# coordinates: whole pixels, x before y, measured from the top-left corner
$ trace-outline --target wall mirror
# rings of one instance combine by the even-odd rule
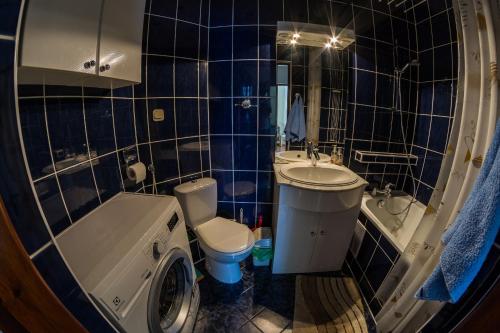
[[[311,141],[319,147],[321,152],[329,154],[334,145],[343,146],[346,128],[346,113],[349,89],[349,68],[350,62],[349,47],[354,41],[354,35],[352,30],[312,24],[293,22],[278,22],[278,26],[276,39],[277,57],[276,75],[277,79],[277,151],[290,150],[303,150],[307,142]],[[300,111],[296,112],[297,107]]]

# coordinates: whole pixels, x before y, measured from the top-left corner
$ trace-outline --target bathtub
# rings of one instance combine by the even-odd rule
[[[398,215],[390,215],[385,207],[378,207],[378,202],[383,199],[383,196],[373,198],[369,193],[364,193],[362,200],[361,211],[366,217],[370,219],[373,223],[387,239],[400,253],[404,252],[424,214],[426,207],[418,201],[412,204],[406,219],[404,219],[405,213]],[[387,208],[393,212],[398,212],[403,210],[413,198],[407,195],[403,196],[392,197],[386,202]]]

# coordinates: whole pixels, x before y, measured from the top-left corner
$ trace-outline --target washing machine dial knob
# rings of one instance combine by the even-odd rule
[[[163,253],[165,253],[165,249],[166,250],[164,245],[163,242],[159,241],[155,241],[153,244],[153,258],[157,260],[158,260]]]

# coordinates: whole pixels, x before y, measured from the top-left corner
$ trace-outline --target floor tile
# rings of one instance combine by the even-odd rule
[[[210,332],[216,333],[220,332],[223,333],[227,332],[229,333],[236,332],[244,325],[247,320],[244,315],[237,310],[229,306],[220,305],[215,307],[209,312],[205,314],[202,318],[197,320],[194,328],[194,332]]]
[[[290,322],[290,320],[275,312],[269,309],[265,309],[256,316],[252,321],[259,329],[266,333],[279,333],[285,329]]]
[[[262,333],[262,331],[257,328],[252,322],[249,321],[241,327],[238,331],[240,333]]]
[[[250,258],[241,263],[242,279],[236,284],[225,284],[218,281],[209,275],[202,264],[196,266],[206,277],[200,281],[200,306],[194,332],[231,332],[269,333],[292,332],[295,295],[295,282],[297,274],[273,275],[270,267],[254,267]],[[342,271],[332,273],[323,273],[314,275],[335,276],[346,276]],[[369,323],[373,326],[373,319]]]

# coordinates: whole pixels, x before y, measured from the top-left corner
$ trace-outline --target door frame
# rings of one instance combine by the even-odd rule
[[[82,325],[66,308],[48,286],[32,262],[20,240],[13,226],[3,201],[0,196],[0,330],[7,332],[60,332],[89,333]]]

